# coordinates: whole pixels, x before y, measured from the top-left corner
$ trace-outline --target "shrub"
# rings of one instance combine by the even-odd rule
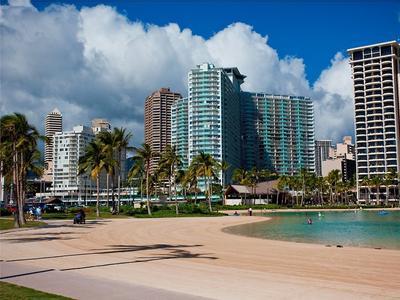
[[[6,208],[2,207],[1,209],[0,207],[0,216],[8,216],[12,215],[11,211]]]

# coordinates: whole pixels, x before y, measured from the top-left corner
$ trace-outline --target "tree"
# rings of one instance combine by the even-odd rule
[[[300,177],[298,176],[290,176],[289,179],[289,185],[292,190],[296,192],[296,206],[298,206],[299,205],[298,192],[301,188],[302,187],[302,183]],[[293,204],[293,196],[292,198],[292,206]]]
[[[144,164],[146,177],[146,198],[148,214],[151,215],[150,202],[149,195],[150,197],[149,189],[150,165],[152,158],[156,156],[157,154],[156,152],[152,151],[151,146],[145,143],[139,148],[135,147],[134,150],[136,154],[133,159],[136,160],[142,160]]]
[[[396,181],[397,177],[396,170],[392,168],[391,168],[388,173],[385,174],[384,180],[384,184],[386,188],[386,191],[385,204],[388,205],[388,201],[390,197],[390,190],[392,186],[393,188],[393,195],[397,194],[396,193]]]
[[[278,203],[279,199],[279,192],[282,191],[284,195],[284,197],[283,202],[286,203],[286,190],[288,189],[289,185],[289,177],[286,175],[281,175],[278,180],[278,187],[277,185],[278,190],[278,194],[276,204],[280,204]]]
[[[378,204],[379,206],[380,198],[380,187],[383,185],[384,181],[382,176],[374,176],[370,178],[370,182],[369,182],[372,187],[375,187],[376,194],[375,198],[377,206]]]
[[[192,162],[187,172],[186,171],[185,181],[187,181],[189,186],[189,189],[195,194],[195,198],[194,200],[195,204],[197,203],[198,185],[198,171],[197,167],[199,167],[194,163]]]
[[[176,180],[177,172],[178,168],[182,165],[182,161],[176,150],[176,146],[170,146],[168,145],[165,150],[161,155],[159,163],[160,168],[161,172],[167,176],[169,183],[169,188],[168,186],[169,193],[169,197],[171,200],[171,193],[172,185],[174,188],[175,202],[176,214],[179,214],[179,212],[176,191]]]
[[[186,194],[189,183],[188,177],[187,174],[189,172],[181,169],[179,170],[178,171],[176,177],[176,184],[180,185],[182,194],[185,200],[186,200]]]
[[[371,198],[371,188],[370,190],[371,185],[371,181],[368,177],[364,177],[361,182],[361,186],[362,186],[366,187],[367,191],[367,201],[366,201],[369,205]]]
[[[45,140],[45,138],[39,134],[35,127],[31,125],[23,114],[17,113],[3,116],[0,120],[0,134],[1,138],[0,145],[0,154],[2,157],[2,163],[1,170],[4,175],[10,184],[11,188],[11,194],[16,203],[17,210],[15,214],[15,226],[19,227],[25,223],[23,207],[25,202],[26,178],[26,174],[34,166],[38,156],[37,151],[37,140],[41,139]]]
[[[306,194],[307,190],[306,189],[307,185],[306,185],[309,175],[308,171],[304,168],[302,168],[299,173],[299,179],[301,183],[301,188],[302,192],[301,199],[301,206],[305,205],[304,204],[304,198]]]
[[[102,151],[104,152],[105,156],[104,164],[104,168],[107,174],[107,188],[106,186],[107,192],[107,208],[109,205],[109,182],[111,177],[112,196],[113,208],[115,208],[114,201],[114,186],[116,170],[118,166],[119,162],[113,158],[116,156],[114,155],[116,146],[114,136],[111,132],[105,131],[100,133],[95,137],[101,143],[102,147]]]
[[[212,195],[212,190],[211,181],[215,178],[217,177],[216,172],[218,165],[216,160],[209,154],[203,153],[205,152],[200,152],[192,161],[194,166],[197,171],[197,176],[205,178],[206,182],[206,187],[209,210],[211,213],[212,211],[211,201]]]
[[[341,180],[340,171],[336,169],[329,172],[326,178],[326,180],[329,186],[330,196],[330,203],[333,204],[333,194],[335,198],[335,203],[337,200],[337,185]]]
[[[133,160],[133,164],[131,168],[128,173],[128,181],[130,181],[139,180],[140,184],[141,202],[143,198],[143,185],[145,170],[145,164],[144,160],[140,157],[134,157]]]
[[[249,173],[247,170],[240,168],[238,168],[234,170],[233,175],[233,181],[236,183],[247,186],[250,186]],[[245,204],[247,201],[247,193],[245,193]]]
[[[230,167],[230,166],[226,161],[222,161],[219,165],[219,167],[222,173],[222,189],[223,205],[227,204],[226,203],[225,195],[226,187],[226,172]]]
[[[122,155],[123,151],[132,150],[133,148],[129,146],[129,142],[133,135],[124,128],[114,128],[112,135],[113,135],[114,140],[114,144],[115,150],[117,153],[118,167],[119,165],[118,172],[118,194],[117,207],[117,211],[119,214],[120,204],[120,194],[121,180],[122,168],[121,164],[122,160]]]
[[[92,140],[88,145],[85,150],[85,154],[79,158],[79,167],[78,176],[85,173],[89,173],[92,179],[96,181],[97,194],[96,199],[96,216],[98,217],[100,216],[99,207],[99,187],[100,183],[99,181],[100,175],[105,165],[107,159],[106,154],[103,150],[103,146],[101,142],[97,140]]]
[[[318,195],[318,197],[320,205],[323,205],[324,201],[324,192],[327,183],[325,178],[323,177],[317,177],[316,180],[316,187]]]

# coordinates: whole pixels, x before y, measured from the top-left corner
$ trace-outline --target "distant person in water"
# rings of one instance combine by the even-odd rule
[[[234,216],[239,216],[238,212],[236,210],[234,213]]]
[[[249,216],[252,216],[252,209],[251,206],[248,210]]]
[[[310,225],[312,225],[312,219],[310,218],[308,218],[307,223]]]

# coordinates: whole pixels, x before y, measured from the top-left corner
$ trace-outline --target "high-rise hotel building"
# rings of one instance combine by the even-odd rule
[[[315,143],[315,172],[317,176],[322,176],[322,162],[328,159],[329,157],[330,151],[332,147],[332,140],[316,140]]]
[[[348,49],[352,71],[354,93],[355,111],[356,149],[358,196],[358,200],[365,201],[370,197],[372,201],[385,201],[386,190],[383,186],[380,192],[371,187],[372,195],[368,193],[369,188],[363,184],[363,179],[386,174],[392,169],[399,173],[400,167],[400,148],[399,75],[399,67],[400,45],[395,41]],[[388,199],[393,201],[395,196],[391,194]]]
[[[173,103],[178,99],[182,98],[181,94],[173,92],[168,88],[162,88],[159,90],[154,92],[145,99],[145,125],[144,129],[145,139],[145,143],[149,145],[154,152],[160,153],[164,151],[167,145],[171,145],[171,108]],[[157,168],[159,157],[153,157],[151,164],[151,171],[153,171]]]
[[[188,168],[188,126],[189,128],[188,119],[188,98],[180,98],[175,101],[172,105],[171,110],[171,144],[176,147],[177,153],[180,157],[182,161],[182,166],[180,167],[184,170]]]
[[[247,169],[254,167],[273,170],[279,174],[285,174],[292,175],[304,168],[310,172],[315,172],[314,129],[314,123],[313,104],[310,98],[297,96],[275,95],[264,93],[256,93],[242,92],[241,106],[242,138],[242,164]]]
[[[89,174],[83,174],[78,176],[78,168],[79,158],[85,154],[85,150],[87,146],[94,137],[93,130],[89,127],[83,126],[75,126],[72,131],[57,132],[54,136],[54,171],[52,191],[57,196],[63,196],[65,200],[69,199],[82,199],[84,194],[87,194],[96,191],[96,183],[92,181]]]
[[[177,146],[178,153],[184,158],[186,167],[200,151],[211,154],[218,161],[226,161],[232,167],[227,171],[231,172],[237,168],[242,167],[248,170],[254,167],[261,169],[268,168],[282,174],[293,174],[304,168],[311,172],[315,170],[314,153],[314,126],[313,105],[311,99],[306,97],[274,95],[263,93],[255,93],[243,92],[240,87],[246,77],[236,68],[218,68],[211,64],[205,63],[190,71],[188,87],[189,97],[176,101],[172,107],[172,144]],[[227,173],[227,179],[233,174]]]
[[[62,115],[60,111],[56,108],[52,111],[52,112],[48,113],[45,120],[45,135],[48,140],[45,144],[45,163],[50,163],[53,159],[53,137],[56,132],[62,132]]]
[[[243,82],[245,76],[241,74],[237,68],[218,68],[213,65],[208,63],[204,63],[191,70],[188,76],[188,164],[201,152],[207,153],[213,156],[218,162],[225,161],[232,167],[225,173],[229,179],[232,171],[241,165],[240,113],[240,86]]]
[[[47,139],[45,146],[44,160],[45,164],[44,173],[43,172],[42,180],[49,182],[53,182],[53,171],[54,167],[53,152],[54,138],[54,134],[58,132],[62,132],[63,128],[62,119],[62,115],[60,111],[56,108],[46,115],[45,122],[45,135]]]

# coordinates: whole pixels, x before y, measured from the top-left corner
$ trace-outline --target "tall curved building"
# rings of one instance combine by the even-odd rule
[[[48,140],[48,141],[45,145],[45,163],[46,167],[53,163],[53,137],[56,132],[62,132],[62,115],[60,111],[56,108],[54,110],[47,114],[45,121],[45,135]]]

